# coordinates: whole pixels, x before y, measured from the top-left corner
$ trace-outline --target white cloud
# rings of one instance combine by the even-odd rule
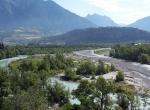
[[[128,24],[133,22],[138,19],[146,16],[150,16],[150,0],[88,0],[89,4],[93,6],[94,7],[100,8],[106,11],[108,14],[109,15],[117,22],[123,23],[127,23]]]

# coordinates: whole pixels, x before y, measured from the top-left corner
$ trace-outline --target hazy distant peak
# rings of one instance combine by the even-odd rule
[[[85,18],[97,25],[100,26],[104,27],[111,26],[118,26],[112,19],[107,16],[103,15],[101,15],[94,13],[96,14],[88,14]]]
[[[85,17],[96,16],[107,17],[107,16],[98,14],[96,13],[92,14],[89,14]],[[108,18],[109,18],[110,17],[108,17]]]
[[[146,16],[148,17],[145,17],[141,19],[140,19],[133,23],[128,26],[132,27],[135,27],[143,30],[150,31],[150,24],[149,26],[150,22],[150,16]]]

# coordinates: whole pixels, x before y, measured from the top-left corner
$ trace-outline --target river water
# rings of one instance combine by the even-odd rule
[[[27,55],[21,55],[16,57],[10,58],[8,58],[0,60],[0,67],[3,68],[8,66],[11,62],[16,61],[18,60],[27,58]]]

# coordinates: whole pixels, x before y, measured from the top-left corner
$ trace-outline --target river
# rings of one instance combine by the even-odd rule
[[[8,58],[0,60],[0,67],[3,68],[8,66],[11,62],[16,61],[18,60],[27,58],[27,55],[21,55],[16,57],[10,58]]]
[[[134,68],[135,69],[136,69],[138,65],[139,69],[136,70],[136,71],[140,69],[141,67],[142,69],[140,70],[143,70],[148,71],[149,69],[149,73],[150,73],[150,69],[149,68],[148,70],[149,65],[144,65],[137,63],[132,62],[128,62],[121,60],[116,59],[108,57],[102,55],[98,55],[94,54],[94,52],[90,50],[84,50],[86,51],[81,51],[75,52],[73,53],[81,57],[85,57],[89,59],[98,60],[100,59],[104,61],[108,61],[114,64],[116,65],[114,66],[119,66],[117,65],[121,64],[121,67],[118,67],[122,69],[121,70],[131,71],[132,72]],[[48,79],[48,83],[54,84],[53,83],[57,82],[61,84],[65,87],[65,89],[70,91],[71,92],[73,90],[77,89],[77,88],[79,84],[78,82],[73,82],[63,81],[58,77],[52,77]],[[0,60],[0,67],[3,68],[8,66],[11,62],[16,61],[18,60],[27,58],[29,56],[24,55],[26,56],[20,56],[12,58],[8,58],[6,59]],[[80,102],[75,98],[71,95],[71,96],[70,100],[71,104],[80,104]],[[145,74],[142,74],[143,73],[141,71],[140,73],[142,76],[141,75],[140,76],[138,72],[138,75],[137,76],[141,78],[144,78],[142,77],[143,76],[149,81],[148,82],[150,82],[150,78],[150,77],[146,77]],[[140,107],[142,110],[147,110],[149,108],[150,108],[148,105],[146,108],[147,109],[143,109],[145,108],[142,106]],[[133,67],[132,70],[128,69],[132,67]],[[150,83],[147,84],[149,85],[150,88]],[[119,62],[123,62],[123,64],[121,63]],[[143,103],[143,101],[140,102]],[[131,67],[129,66],[132,65]],[[124,66],[126,67],[123,67]],[[150,100],[149,101],[150,103]]]
[[[130,76],[136,78],[134,79],[139,79],[141,80],[141,84],[140,85],[148,89],[150,89],[150,65],[147,65],[134,62],[131,62],[123,60],[110,57],[102,55],[98,55],[94,53],[94,50],[83,50],[85,51],[80,51],[74,52],[74,54],[82,58],[85,58],[95,60],[97,61],[100,60],[107,62],[108,62],[115,65],[116,68],[124,72],[129,74]]]

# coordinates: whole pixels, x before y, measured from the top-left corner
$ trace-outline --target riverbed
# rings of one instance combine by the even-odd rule
[[[54,84],[53,83],[57,82],[61,84],[65,87],[65,89],[70,91],[71,92],[76,89],[77,89],[77,88],[79,84],[79,82],[64,81],[62,80],[58,77],[52,77],[48,79],[48,83]],[[20,56],[12,58],[8,58],[6,59],[0,60],[0,67],[3,68],[8,66],[11,62],[27,58],[29,56],[24,55],[26,56]],[[75,98],[71,95],[70,100],[71,104],[80,104],[80,102]],[[144,109],[144,106],[142,106],[143,104],[143,103],[142,99],[140,102],[141,102],[142,105],[141,104],[141,107],[140,107],[142,110],[148,110],[150,107],[148,106]],[[150,103],[150,99],[148,97],[148,99]]]

